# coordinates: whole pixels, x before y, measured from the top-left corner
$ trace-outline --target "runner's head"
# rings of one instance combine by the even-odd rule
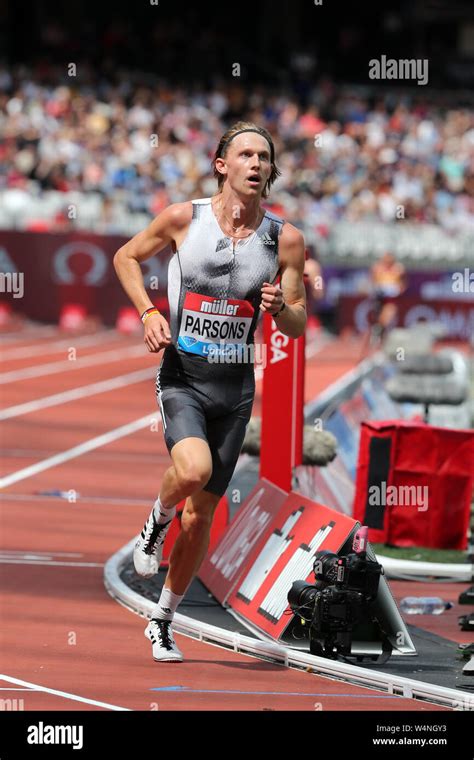
[[[228,129],[222,136],[213,159],[214,175],[218,182],[218,192],[222,192],[226,179],[234,191],[249,198],[259,193],[264,199],[268,196],[271,186],[281,173],[275,162],[275,151],[271,135],[266,129],[250,122],[239,121]],[[258,181],[252,181],[252,177],[258,177]]]
[[[382,255],[380,259],[380,261],[384,264],[388,266],[392,266],[396,263],[396,259],[394,255],[390,250],[386,250]]]

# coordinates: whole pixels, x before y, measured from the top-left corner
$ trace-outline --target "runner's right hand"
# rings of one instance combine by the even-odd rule
[[[159,351],[172,343],[170,329],[167,320],[160,314],[151,314],[146,320],[144,326],[144,341],[147,347],[150,352],[159,352]]]

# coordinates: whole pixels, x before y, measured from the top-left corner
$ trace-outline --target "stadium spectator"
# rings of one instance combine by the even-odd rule
[[[239,115],[259,122],[274,134],[283,173],[275,185],[272,199],[305,233],[316,230],[323,236],[335,221],[379,220],[388,223],[401,220],[435,223],[449,231],[474,230],[474,116],[467,108],[451,107],[424,97],[421,104],[405,95],[395,105],[393,93],[385,99],[359,95],[323,81],[308,95],[308,106],[303,106],[290,95],[259,88],[249,92],[241,86],[206,88],[172,87],[160,80],[137,82],[132,74],[118,78],[85,66],[74,84],[61,80],[59,69],[42,65],[41,70],[28,70],[24,65],[10,71],[0,68],[0,191],[3,209],[0,226],[26,226],[40,219],[54,221],[70,201],[78,205],[77,223],[99,231],[130,233],[171,203],[212,194],[216,188],[210,169],[212,150],[228,119]]]

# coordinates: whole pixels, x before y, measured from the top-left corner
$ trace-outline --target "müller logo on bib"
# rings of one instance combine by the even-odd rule
[[[249,301],[215,297],[187,291],[182,312],[179,334],[177,343],[182,350],[206,357],[222,353],[238,351],[241,346],[247,343],[250,327],[255,310]]]

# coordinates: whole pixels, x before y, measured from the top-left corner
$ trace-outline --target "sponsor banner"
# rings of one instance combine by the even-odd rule
[[[260,476],[266,478],[288,492],[292,485],[292,469],[301,463],[303,451],[304,393],[305,335],[295,340],[280,332],[273,318],[268,314],[263,315],[263,335],[267,359],[263,377]]]
[[[472,297],[474,283],[467,276],[464,266],[446,271],[436,270],[435,265],[429,270],[418,270],[406,269],[406,296],[427,302],[446,301],[465,301]],[[322,309],[326,310],[336,307],[343,297],[349,297],[366,298],[371,288],[369,267],[334,266],[323,263],[322,268],[324,287],[323,298],[316,303],[315,310]],[[464,282],[465,287],[460,287],[460,280]],[[472,279],[472,265],[470,271]]]
[[[0,230],[0,271],[5,274],[24,274],[24,293],[9,292],[7,287],[2,288],[0,299],[10,303],[14,311],[39,321],[57,321],[63,304],[74,302],[83,305],[88,313],[99,317],[104,324],[114,325],[120,307],[129,306],[130,302],[119,282],[113,266],[113,255],[129,238],[117,235],[102,235],[80,230],[62,233],[15,231]],[[474,286],[472,270],[461,268],[450,271],[407,271],[407,290],[400,303],[407,302],[408,315],[403,312],[405,320],[432,319],[435,311],[448,328],[450,336],[465,339],[472,333],[474,321],[472,299]],[[339,307],[342,327],[357,324],[357,330],[364,330],[367,317],[366,294],[369,283],[367,268],[338,267],[323,265],[324,299],[314,304],[315,311]],[[153,302],[158,302],[162,312],[166,307],[168,261],[173,254],[169,248],[141,264],[145,285]],[[355,315],[355,306],[360,307]]]
[[[300,579],[314,584],[313,562],[315,552],[324,549],[338,552],[355,526],[353,519],[296,493],[291,492],[281,506],[277,514],[266,527],[257,543],[247,557],[245,570],[228,601],[231,608],[250,623],[276,639],[282,635],[292,616],[287,597],[293,582]]]
[[[422,300],[416,297],[404,295],[395,300],[398,313],[396,326],[409,328],[420,322],[439,322],[447,329],[447,338],[463,340],[469,340],[474,332],[474,300],[471,293],[469,298],[433,301]],[[369,329],[370,319],[370,313],[373,307],[370,299],[358,296],[344,296],[339,300],[338,317],[338,325],[339,329],[350,327],[361,333]]]
[[[128,239],[121,236],[99,235],[81,231],[64,233],[38,233],[1,230],[0,235],[0,272],[23,275],[23,285],[21,297],[4,287],[0,293],[0,299],[10,303],[14,311],[33,320],[58,323],[62,307],[71,303],[82,305],[88,314],[96,317],[106,325],[115,325],[119,308],[130,305],[130,301],[119,281],[113,265],[113,258],[116,252]],[[145,286],[152,300],[165,312],[167,287],[167,266],[171,253],[165,251],[141,264]]]
[[[184,351],[205,357],[230,353],[237,354],[247,342],[252,320],[254,315],[254,308],[248,301],[226,298],[217,298],[189,291],[185,297],[177,345]]]
[[[273,484],[264,479],[260,479],[239,510],[222,538],[212,551],[208,552],[200,568],[198,576],[205,586],[222,605],[226,602],[230,594],[238,582],[247,565],[248,556],[266,528],[277,515],[281,506],[286,499],[288,494]]]

